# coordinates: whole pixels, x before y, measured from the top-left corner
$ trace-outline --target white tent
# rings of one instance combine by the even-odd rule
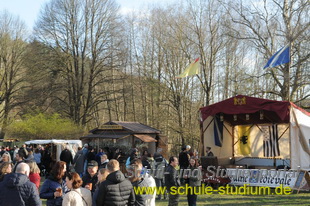
[[[294,105],[291,106],[290,115],[290,125],[291,147],[291,166],[294,170],[300,166],[300,168],[306,170],[310,171],[310,148],[309,150],[310,144],[310,114],[302,110]]]
[[[74,157],[78,149],[78,147],[82,147],[82,141],[80,140],[64,140],[56,139],[52,139],[50,140],[33,140],[27,141],[24,143],[28,145],[33,144],[39,145],[50,144],[54,144],[56,147],[56,161],[59,161],[61,151],[67,146],[68,148],[71,152],[73,156]]]
[[[283,101],[276,101],[239,95],[237,96],[200,109],[201,115],[201,152],[203,155],[207,146],[211,147],[214,154],[219,160],[219,164],[234,164],[261,167],[268,167],[284,165],[289,166],[293,169],[299,169],[310,170],[310,113],[298,107],[291,102]],[[264,152],[266,147],[266,133],[264,129],[277,124],[277,134],[279,153],[267,157]],[[215,133],[215,129],[219,132],[217,124],[214,126],[216,121],[221,121],[223,126],[222,133]],[[246,143],[243,142],[242,128],[247,128]],[[246,145],[247,153],[242,149]],[[222,134],[222,140],[218,139]]]

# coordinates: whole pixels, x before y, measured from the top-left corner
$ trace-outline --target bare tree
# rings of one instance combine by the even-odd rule
[[[196,119],[191,117],[196,114],[197,109],[200,105],[198,100],[194,98],[199,90],[197,87],[197,81],[192,78],[188,78],[180,80],[175,79],[195,57],[189,53],[193,44],[188,40],[187,35],[191,32],[188,28],[189,22],[184,15],[184,7],[181,5],[170,5],[170,7],[164,8],[157,7],[150,10],[150,18],[145,19],[145,27],[142,42],[141,48],[143,52],[140,54],[146,54],[140,58],[146,61],[144,69],[144,76],[149,80],[148,88],[149,98],[149,115],[153,120],[153,122],[161,128],[164,128],[171,136],[169,141],[179,146],[188,143],[192,143],[194,138],[198,136],[195,131]],[[195,103],[191,101],[195,99]],[[176,151],[179,148],[175,147]]]
[[[23,86],[23,77],[24,67],[23,65],[24,55],[26,48],[25,38],[26,29],[24,23],[18,18],[13,16],[6,12],[0,14],[0,94],[0,105],[1,103],[0,115],[2,123],[2,127],[0,135],[0,138],[4,138],[6,127],[9,121],[9,115],[12,110],[21,103],[18,99],[20,93]]]
[[[41,13],[35,29],[38,39],[53,48],[57,53],[63,64],[59,69],[61,70],[61,76],[65,84],[58,96],[58,101],[64,105],[64,112],[75,121],[75,123],[84,125],[93,118],[93,114],[98,109],[98,105],[106,100],[107,96],[110,91],[106,91],[102,85],[106,82],[110,82],[113,77],[111,71],[116,69],[118,64],[118,57],[121,52],[118,48],[121,42],[120,36],[122,27],[118,18],[118,7],[113,0],[106,1],[102,0],[55,0],[46,4]]]
[[[274,94],[278,96],[283,100],[289,100],[298,101],[309,96],[309,93],[302,97],[298,96],[297,93],[309,84],[309,70],[308,73],[306,63],[309,58],[309,52],[305,50],[302,45],[309,45],[308,35],[308,30],[310,25],[309,20],[309,11],[310,5],[309,1],[303,0],[282,1],[272,0],[273,1],[264,0],[258,4],[254,2],[231,2],[226,5],[233,23],[230,28],[232,37],[249,42],[262,55],[261,68],[263,63],[266,63],[267,59],[279,49],[289,43],[291,50],[291,63],[272,69],[266,71],[272,78],[276,86],[261,92],[266,92]]]

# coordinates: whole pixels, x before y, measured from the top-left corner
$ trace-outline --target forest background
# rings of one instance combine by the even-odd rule
[[[199,0],[177,1],[164,5],[151,5],[146,9],[124,14],[120,12],[120,6],[113,0],[51,0],[42,7],[32,32],[28,31],[22,19],[5,11],[0,12],[0,102],[1,138],[19,138],[27,140],[38,138],[78,138],[90,130],[108,121],[130,121],[139,122],[161,130],[168,138],[168,143],[173,145],[176,153],[182,145],[189,144],[198,149],[199,135],[199,108],[239,94],[275,100],[289,100],[305,109],[310,109],[310,70],[309,66],[310,30],[310,2],[306,0],[253,0],[249,1],[209,0]],[[288,44],[291,44],[291,62],[271,69],[263,69],[268,59],[278,50]],[[175,79],[192,61],[200,57],[200,72],[197,76]]]

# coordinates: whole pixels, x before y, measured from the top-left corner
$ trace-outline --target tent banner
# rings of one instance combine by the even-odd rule
[[[247,169],[231,168],[227,168],[227,173],[226,175],[232,180],[229,184],[238,186],[242,186],[246,184],[249,186],[259,186],[278,187],[282,185],[284,186],[282,187],[287,187],[293,188],[297,179],[299,172],[298,170],[278,170],[270,169],[272,170],[264,169]]]
[[[278,141],[278,128],[276,124],[271,125],[273,126],[261,126],[261,128],[263,135],[264,139],[263,144],[264,153],[264,157],[275,157],[280,155],[280,153]]]
[[[250,132],[251,126],[238,126],[238,130],[239,144],[240,153],[244,155],[248,155],[251,154],[251,147],[250,136]]]
[[[214,118],[214,141],[216,146],[222,147],[223,139],[223,128],[224,124],[223,121],[221,121],[219,116],[217,114]]]

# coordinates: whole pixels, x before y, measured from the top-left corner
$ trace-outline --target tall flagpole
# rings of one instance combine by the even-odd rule
[[[287,98],[287,99],[290,103],[291,99],[290,88],[290,74],[291,60],[292,62],[291,55],[292,46],[292,42],[290,39],[289,44],[289,57],[290,59],[287,66],[287,74],[288,72],[287,76],[288,74],[287,87],[288,92],[287,90],[288,93]]]
[[[288,99],[289,103],[291,101],[290,88],[290,70],[292,58],[291,57],[292,44],[292,40],[289,40],[289,59],[290,57],[287,67],[289,68],[287,69],[288,75]],[[289,151],[290,163],[290,167],[292,166],[291,162],[292,158],[292,141],[291,132],[289,132],[289,147],[290,153]],[[291,130],[291,123],[289,120],[289,127]],[[290,104],[290,110],[292,109]]]

